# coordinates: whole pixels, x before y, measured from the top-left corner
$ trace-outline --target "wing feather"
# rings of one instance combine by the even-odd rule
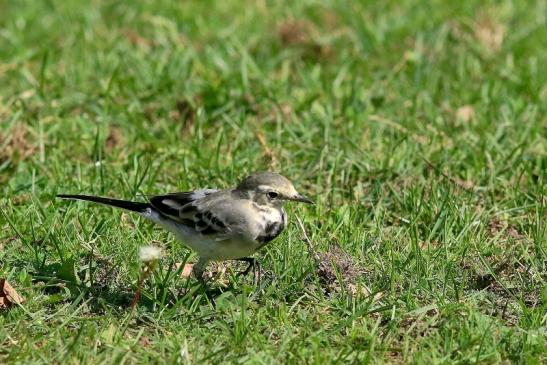
[[[159,213],[172,219],[180,223],[193,228],[198,232],[204,235],[223,235],[229,233],[230,229],[223,220],[207,209],[207,205],[199,205],[200,201],[210,195],[219,191],[212,189],[205,189],[195,191],[174,193],[163,195],[154,196],[150,198],[150,203]]]
[[[150,197],[150,203],[158,212],[175,220],[179,221],[183,218],[187,219],[188,217],[181,217],[181,213],[192,213],[194,209],[192,203],[199,201],[209,195],[218,191],[214,189],[204,189],[202,190],[198,190],[186,192],[180,192],[163,195],[158,195]]]

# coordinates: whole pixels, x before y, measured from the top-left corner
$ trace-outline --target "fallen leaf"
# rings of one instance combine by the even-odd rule
[[[4,309],[8,308],[14,304],[20,304],[24,302],[24,298],[20,296],[14,288],[8,283],[6,279],[0,277],[0,309]]]
[[[187,278],[191,276],[193,268],[193,264],[185,264],[183,269],[181,272],[181,277]],[[182,264],[180,263],[176,263],[175,266],[177,270],[179,269]]]
[[[500,51],[504,40],[505,33],[505,29],[504,25],[496,22],[489,19],[481,19],[475,24],[474,29],[474,33],[475,37],[480,44],[488,51],[494,53]]]
[[[463,105],[465,106],[459,107],[456,111],[456,119],[459,121],[467,123],[473,119],[475,114],[474,109],[472,106],[468,105]]]

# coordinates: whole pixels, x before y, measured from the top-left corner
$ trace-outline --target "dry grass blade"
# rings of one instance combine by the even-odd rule
[[[263,150],[263,154],[265,158],[268,162],[270,169],[275,170],[278,164],[277,158],[276,157],[274,153],[268,145],[266,139],[265,135],[260,131],[256,131],[255,133],[256,137],[260,144]]]
[[[313,246],[313,244],[308,236],[306,231],[302,222],[298,216],[295,216],[295,218],[299,227],[303,234],[304,240],[308,248],[308,250],[313,258],[317,263],[318,258],[317,254]]]

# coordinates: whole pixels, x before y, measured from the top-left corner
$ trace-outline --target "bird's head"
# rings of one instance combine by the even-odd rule
[[[257,172],[247,177],[241,181],[237,187],[237,190],[250,195],[250,196],[256,203],[280,206],[287,201],[292,201],[301,202],[309,204],[314,204],[314,202],[307,197],[299,193],[288,179],[279,174],[271,172]]]

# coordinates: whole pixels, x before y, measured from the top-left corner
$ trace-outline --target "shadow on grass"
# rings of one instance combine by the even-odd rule
[[[42,288],[44,293],[49,296],[48,300],[49,304],[86,302],[88,314],[101,314],[107,312],[130,309],[137,289],[135,283],[120,282],[117,270],[104,271],[92,281],[72,270],[74,264],[68,260],[63,263],[44,265],[41,269],[31,273],[34,285]],[[151,312],[166,308],[172,308],[180,306],[196,306],[209,305],[215,308],[217,298],[228,293],[235,296],[245,293],[246,284],[238,281],[229,281],[227,285],[219,285],[213,282],[207,282],[203,283],[193,279],[186,279],[181,286],[177,287],[170,282],[146,282],[142,291],[137,306]],[[255,288],[254,293],[260,293],[263,288],[271,283],[271,277]]]

